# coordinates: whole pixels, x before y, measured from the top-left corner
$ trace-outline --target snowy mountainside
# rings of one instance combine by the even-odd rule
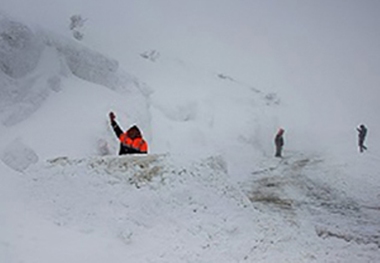
[[[148,87],[129,74],[120,69],[117,61],[110,59],[75,42],[41,29],[32,29],[1,14],[0,19],[0,63],[1,61],[0,81],[2,85],[0,101],[0,117],[5,135],[5,142],[21,137],[32,145],[36,134],[46,135],[45,130],[53,136],[46,136],[39,140],[51,145],[52,153],[43,153],[47,148],[40,145],[33,144],[33,149],[44,158],[68,154],[64,152],[55,153],[54,148],[57,138],[68,137],[77,142],[93,139],[92,145],[88,142],[86,146],[78,147],[76,153],[81,155],[83,150],[92,155],[96,152],[97,145],[96,136],[106,141],[110,138],[100,136],[101,132],[105,133],[105,120],[109,111],[119,109],[117,105],[122,105],[124,111],[118,116],[122,119],[127,117],[129,123],[137,122],[146,131],[146,135],[149,139],[150,118],[147,101],[150,91]],[[99,99],[100,91],[104,97],[110,99]],[[78,131],[78,125],[83,126],[84,130]],[[19,135],[19,130],[30,131]],[[63,101],[64,96],[68,97]]]
[[[265,154],[272,155],[271,138],[273,134],[282,123],[289,124],[294,122],[292,118],[286,117],[296,108],[282,101],[281,97],[275,92],[271,90],[262,90],[255,86],[235,78],[227,73],[217,71],[199,64],[174,57],[169,54],[161,54],[153,61],[143,56],[135,63],[138,69],[136,74],[150,86],[155,88],[151,96],[152,128],[156,131],[152,142],[156,152],[168,152],[172,153],[206,157],[215,153],[215,149],[227,159],[233,158],[237,155],[245,155]],[[192,144],[191,148],[183,148],[184,142]],[[279,115],[284,117],[281,122]]]
[[[289,102],[274,92],[242,81],[227,72],[221,72],[163,54],[147,59],[136,54],[138,62],[130,64],[139,68],[138,76],[147,86],[121,69],[121,64],[82,45],[41,29],[35,30],[2,16],[0,38],[1,84],[0,113],[2,124],[0,128],[0,174],[2,181],[0,189],[0,257],[9,262],[124,262],[128,259],[141,262],[379,262],[379,164],[375,145],[378,141],[374,135],[369,154],[358,156],[351,132],[331,134],[336,141],[310,130],[308,112],[299,108],[300,96]],[[121,127],[126,128],[133,123],[140,125],[150,145],[151,155],[116,157],[118,144],[107,119],[108,110],[114,110]],[[273,135],[282,124],[286,130],[286,145],[283,159],[273,159]],[[329,151],[323,152],[327,144]]]

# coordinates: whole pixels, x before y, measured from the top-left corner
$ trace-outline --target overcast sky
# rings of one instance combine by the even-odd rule
[[[276,1],[216,0],[110,0],[2,0],[1,9],[11,16],[30,22],[42,25],[59,33],[69,35],[68,25],[71,14],[81,14],[87,19],[85,44],[105,52],[117,59],[127,68],[134,67],[128,64],[127,53],[131,50],[157,49],[163,52],[171,52],[172,56],[191,58],[206,67],[221,71],[262,88],[273,89],[281,93],[281,88],[286,86],[288,91],[303,93],[316,115],[320,115],[334,123],[342,116],[347,114],[352,117],[352,122],[362,122],[374,123],[378,118],[380,91],[380,1],[374,0],[280,0]],[[120,35],[125,35],[125,41],[115,43],[112,38],[116,33],[121,40]],[[291,100],[291,94],[286,94],[288,100]]]

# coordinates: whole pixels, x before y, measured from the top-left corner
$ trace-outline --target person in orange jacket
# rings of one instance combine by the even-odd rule
[[[109,112],[109,116],[111,123],[113,129],[120,142],[120,146],[119,155],[130,154],[144,154],[148,153],[148,146],[147,142],[143,139],[142,135],[138,127],[135,125],[130,128],[125,132],[123,132],[119,125],[115,120],[116,116],[113,112]]]

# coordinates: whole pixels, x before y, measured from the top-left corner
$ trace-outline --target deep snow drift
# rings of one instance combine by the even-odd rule
[[[305,104],[300,96],[291,101],[268,89],[242,81],[227,72],[223,72],[154,51],[136,53],[139,79],[124,71],[119,62],[74,41],[41,29],[37,29],[1,15],[0,20],[0,134],[0,177],[0,259],[7,262],[173,262],[380,262],[379,153],[374,150],[380,144],[375,135],[376,128],[370,130],[369,153],[359,155],[355,146],[355,130],[345,127],[326,133],[308,129],[310,114],[301,107]],[[118,143],[109,125],[107,113],[114,110],[121,126],[125,128],[137,122],[150,144],[151,155],[116,157]],[[285,159],[273,158],[273,135],[281,124],[286,126]]]

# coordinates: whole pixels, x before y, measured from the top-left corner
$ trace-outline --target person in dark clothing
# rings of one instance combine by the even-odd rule
[[[115,120],[116,116],[113,112],[110,112],[109,115],[111,123],[111,125],[114,131],[120,142],[120,146],[119,155],[130,154],[144,154],[148,153],[148,146],[147,142],[143,139],[142,135],[138,127],[135,125],[130,128],[125,132],[124,133]]]
[[[283,136],[284,132],[284,129],[279,129],[279,130],[275,137],[275,142],[276,150],[275,157],[282,157],[282,149],[284,144],[284,140]]]
[[[367,128],[362,124],[357,128],[358,134],[358,139],[359,151],[362,152],[364,151],[362,150],[367,150],[367,148],[364,144],[364,141],[366,137],[367,133]]]

